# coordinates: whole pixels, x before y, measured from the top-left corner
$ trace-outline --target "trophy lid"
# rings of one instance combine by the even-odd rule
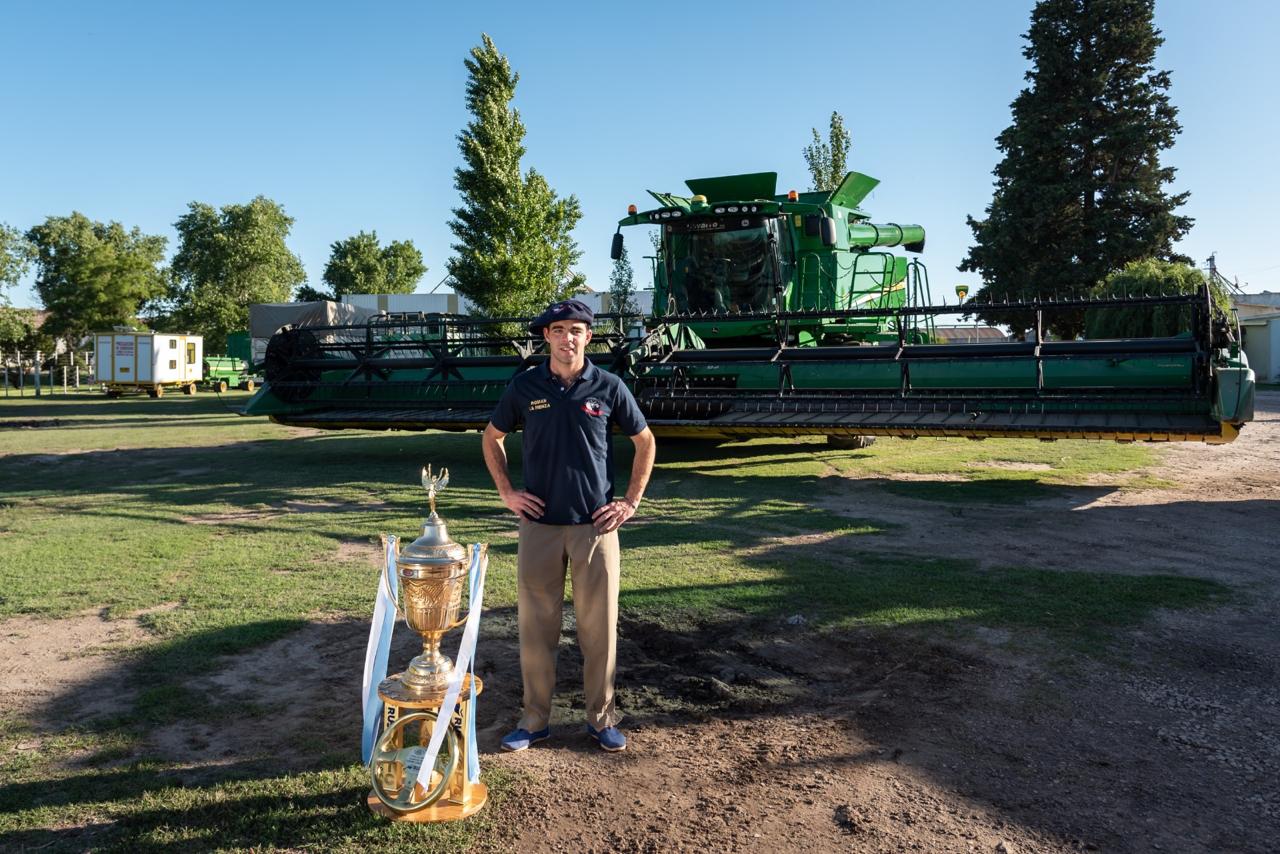
[[[409,545],[402,550],[398,558],[398,564],[403,568],[437,569],[451,567],[465,562],[467,555],[466,548],[450,539],[445,522],[438,516],[435,506],[435,497],[448,483],[448,469],[442,469],[439,475],[433,477],[429,466],[422,470],[422,482],[428,493],[431,512],[422,525],[421,535]]]

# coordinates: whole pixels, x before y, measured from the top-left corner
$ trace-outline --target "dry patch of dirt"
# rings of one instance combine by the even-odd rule
[[[224,658],[215,673],[190,681],[185,687],[220,707],[213,720],[196,715],[152,730],[149,735],[152,751],[168,761],[183,763],[200,773],[213,772],[220,766],[270,759],[281,772],[315,767],[336,753],[358,759],[361,728],[360,683],[369,625],[352,621],[320,618],[298,632],[250,652]]]
[[[127,710],[133,694],[117,684],[113,691],[98,683],[103,669],[115,670],[117,653],[147,641],[152,636],[134,619],[109,619],[96,610],[90,613],[54,620],[32,616],[16,616],[0,621],[0,713],[24,712],[62,700],[62,716],[80,718],[114,713]]]
[[[283,514],[266,508],[259,510],[239,510],[216,513],[203,514],[199,516],[185,516],[181,518],[184,523],[200,525],[218,525],[275,518]]]
[[[892,480],[910,482],[948,482],[967,483],[970,479],[959,473],[928,473],[906,472],[897,472],[892,475]]]
[[[339,502],[335,501],[288,499],[281,503],[254,509],[245,509],[183,517],[183,521],[190,524],[207,525],[215,525],[248,521],[258,521],[275,519],[293,513],[345,513],[378,509],[387,507],[386,502],[373,497],[359,502]]]
[[[1018,461],[988,461],[973,464],[977,467],[1017,471],[1049,471],[1053,468],[1050,464]]]
[[[877,536],[877,546],[917,554],[946,556],[976,561],[983,566],[1024,565],[1073,570],[1169,573],[1205,577],[1252,589],[1266,581],[1262,594],[1275,597],[1270,578],[1259,571],[1275,562],[1275,532],[1280,530],[1280,391],[1259,393],[1257,420],[1246,426],[1236,441],[1228,445],[1176,444],[1161,448],[1162,464],[1149,474],[1174,485],[1150,489],[1119,489],[1105,485],[1057,487],[1023,503],[1001,503],[996,510],[977,502],[951,503],[916,498],[880,489],[876,480],[828,477],[831,486],[818,500],[826,509],[852,518],[881,520],[895,526]],[[937,481],[963,478],[919,476],[910,479]]]
[[[340,542],[335,555],[323,557],[326,562],[334,560],[346,562],[363,561],[375,567],[381,567],[383,560],[383,550],[381,546],[364,539],[358,540],[344,540]]]

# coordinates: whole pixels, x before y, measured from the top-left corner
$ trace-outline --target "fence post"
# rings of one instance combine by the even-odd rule
[[[74,386],[78,391],[80,388],[80,371],[78,361],[74,365]]]
[[[35,397],[42,397],[40,370],[42,353],[36,350],[33,365],[34,387]]]

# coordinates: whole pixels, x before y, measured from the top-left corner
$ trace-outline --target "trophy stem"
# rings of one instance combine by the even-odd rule
[[[423,653],[411,661],[402,678],[402,684],[411,692],[418,695],[442,694],[446,690],[454,670],[452,659],[439,652],[443,631],[422,632],[423,642]]]

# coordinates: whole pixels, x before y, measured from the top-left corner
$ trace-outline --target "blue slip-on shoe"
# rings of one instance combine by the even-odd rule
[[[549,739],[550,729],[548,727],[536,732],[531,732],[522,728],[517,728],[502,739],[501,744],[502,749],[511,752],[523,751],[533,744]]]
[[[588,724],[587,729],[589,736],[599,742],[602,749],[608,752],[619,752],[625,750],[627,744],[626,737],[614,726],[605,727],[598,731],[593,728]]]

